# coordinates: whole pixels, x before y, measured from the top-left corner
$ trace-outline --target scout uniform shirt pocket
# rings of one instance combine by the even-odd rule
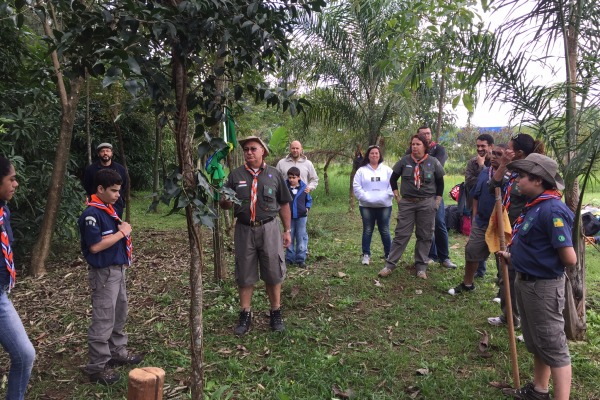
[[[262,198],[263,202],[258,202],[262,209],[268,211],[277,210],[276,191],[274,187],[265,185],[262,190]]]
[[[250,183],[247,181],[239,181],[236,185],[235,189],[236,195],[237,198],[241,200],[248,200],[250,197]]]

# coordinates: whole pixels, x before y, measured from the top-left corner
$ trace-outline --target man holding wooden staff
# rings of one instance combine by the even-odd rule
[[[570,395],[571,375],[571,364],[562,311],[565,305],[565,269],[574,266],[577,260],[572,241],[573,214],[561,200],[564,183],[558,172],[557,163],[548,157],[534,153],[524,159],[511,162],[507,168],[518,173],[516,181],[519,191],[527,197],[528,201],[514,224],[511,242],[507,251],[497,252],[516,270],[515,295],[521,318],[521,326],[527,350],[534,355],[534,380],[519,389],[504,389],[503,394],[519,399],[551,399],[549,392],[549,380],[552,375],[554,387],[554,399],[559,400],[568,400]]]

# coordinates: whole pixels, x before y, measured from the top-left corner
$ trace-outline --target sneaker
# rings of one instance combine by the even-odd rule
[[[507,325],[507,322],[501,317],[490,317],[489,319],[488,317],[488,322],[490,325],[497,326],[503,326]],[[520,319],[518,322],[514,323],[514,329],[520,329]]]
[[[453,263],[450,259],[446,259],[440,264],[444,267],[448,269],[456,269],[457,267],[457,265]]]
[[[500,297],[494,297],[492,301],[499,304],[501,303],[501,301]]]
[[[416,274],[416,276],[417,278],[426,279],[424,280],[428,279],[427,275],[425,271],[418,271]]]
[[[362,259],[362,264],[365,265],[369,265],[370,263],[370,255],[366,254],[363,254]]]
[[[285,331],[285,327],[282,318],[281,313],[281,309],[276,309],[278,310],[271,310],[270,313],[270,322],[271,330],[275,332],[281,332]]]
[[[436,262],[432,259],[427,259],[425,262],[425,264],[429,265],[427,266],[431,266]]]
[[[120,375],[116,372],[110,368],[107,367],[102,371],[95,373],[89,375],[89,379],[91,383],[97,383],[103,385],[112,385],[120,380]]]
[[[386,277],[390,275],[390,274],[394,271],[386,267],[383,268],[383,269],[379,271],[378,276],[381,277]]]
[[[531,382],[526,384],[520,389],[506,388],[502,389],[502,393],[506,396],[510,396],[516,399],[541,400],[551,400],[549,393],[544,393],[536,391],[533,383]]]
[[[242,336],[249,332],[252,324],[252,319],[251,312],[249,311],[243,311],[243,309],[240,313],[238,323],[234,330],[234,334],[237,336]]]
[[[449,294],[454,296],[455,295],[464,292],[472,291],[475,290],[475,285],[473,284],[469,286],[468,286],[463,283],[459,283],[461,284],[459,285],[454,288],[449,289],[448,292]]]
[[[135,365],[141,363],[145,356],[131,352],[127,352],[125,356],[116,355],[112,356],[111,360],[108,361],[107,365],[110,367],[120,366],[128,364],[131,365]]]

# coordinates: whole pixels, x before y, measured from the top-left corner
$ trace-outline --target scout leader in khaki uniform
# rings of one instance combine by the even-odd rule
[[[281,332],[285,330],[281,315],[280,302],[281,285],[285,278],[286,269],[285,265],[284,250],[291,244],[291,215],[289,203],[293,200],[282,175],[278,170],[266,164],[263,159],[268,155],[268,148],[262,140],[254,135],[239,141],[244,153],[245,164],[230,173],[224,186],[235,190],[237,198],[243,203],[234,207],[234,213],[237,218],[234,237],[235,249],[235,278],[238,285],[241,309],[238,323],[234,332],[238,337],[246,334],[252,326],[251,303],[254,286],[260,277],[265,283],[271,308],[270,315],[270,326],[273,331]],[[219,204],[225,209],[232,208],[233,202],[222,199]],[[283,234],[281,233],[277,219],[278,214],[283,224]]]

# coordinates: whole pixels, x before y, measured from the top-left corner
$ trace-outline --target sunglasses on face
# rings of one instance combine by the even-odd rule
[[[258,147],[244,147],[243,150],[243,152],[255,152],[260,148]]]

